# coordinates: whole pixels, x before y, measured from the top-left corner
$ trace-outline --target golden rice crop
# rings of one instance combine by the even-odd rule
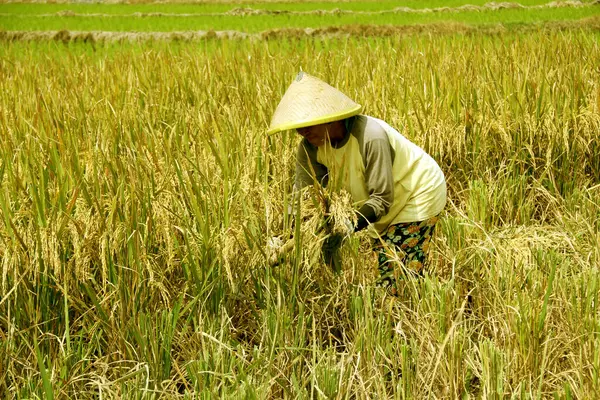
[[[600,252],[599,80],[600,48],[594,31],[545,31],[493,35],[466,34],[256,41],[205,40],[195,43],[151,43],[95,46],[84,43],[1,43],[0,48],[0,391],[7,398],[249,397],[254,398],[442,398],[477,397],[595,398],[598,392],[598,304]],[[292,191],[297,134],[264,135],[270,116],[285,89],[300,68],[326,80],[363,104],[367,114],[386,120],[435,157],[448,180],[449,200],[435,237],[425,278],[407,280],[401,297],[393,301],[373,286],[378,268],[365,235],[352,237],[343,245],[343,270],[336,275],[320,259],[320,243],[329,233],[323,222],[325,198],[335,206],[330,212],[347,216],[349,199],[318,190],[296,205]],[[272,265],[267,241],[278,236],[294,245]]]

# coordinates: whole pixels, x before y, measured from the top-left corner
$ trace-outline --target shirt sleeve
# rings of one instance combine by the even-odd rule
[[[387,213],[394,200],[394,187],[392,150],[388,138],[377,138],[366,143],[364,159],[365,161],[365,176],[366,184],[369,195],[369,199],[365,202],[364,206],[369,206],[374,211],[375,221],[368,222],[375,222]]]
[[[317,148],[304,139],[299,145],[297,153],[295,178],[294,187],[294,192],[296,192],[307,186],[311,185],[315,183],[319,183],[324,186],[327,186],[328,180],[328,170],[324,165],[317,162]]]

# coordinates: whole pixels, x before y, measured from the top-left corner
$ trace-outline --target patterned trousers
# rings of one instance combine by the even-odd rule
[[[425,264],[432,234],[439,219],[439,215],[426,220],[417,222],[403,223],[389,226],[387,230],[381,234],[381,238],[374,241],[373,248],[377,255],[380,276],[375,284],[379,287],[383,287],[387,288],[388,292],[393,295],[397,294],[396,278],[406,274],[421,275]],[[404,272],[394,269],[399,266],[398,260],[404,265]]]

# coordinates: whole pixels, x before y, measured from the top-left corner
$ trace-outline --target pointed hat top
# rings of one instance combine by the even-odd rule
[[[344,119],[360,113],[362,106],[356,103],[340,91],[324,82],[304,72],[300,72],[285,93],[274,113],[267,133],[271,134],[282,131],[316,125]]]

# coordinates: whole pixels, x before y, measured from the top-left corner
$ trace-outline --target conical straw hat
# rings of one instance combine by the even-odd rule
[[[340,91],[317,78],[301,71],[287,90],[274,113],[267,133],[271,134],[282,131],[326,123],[343,119],[359,114],[362,106],[356,103]]]

